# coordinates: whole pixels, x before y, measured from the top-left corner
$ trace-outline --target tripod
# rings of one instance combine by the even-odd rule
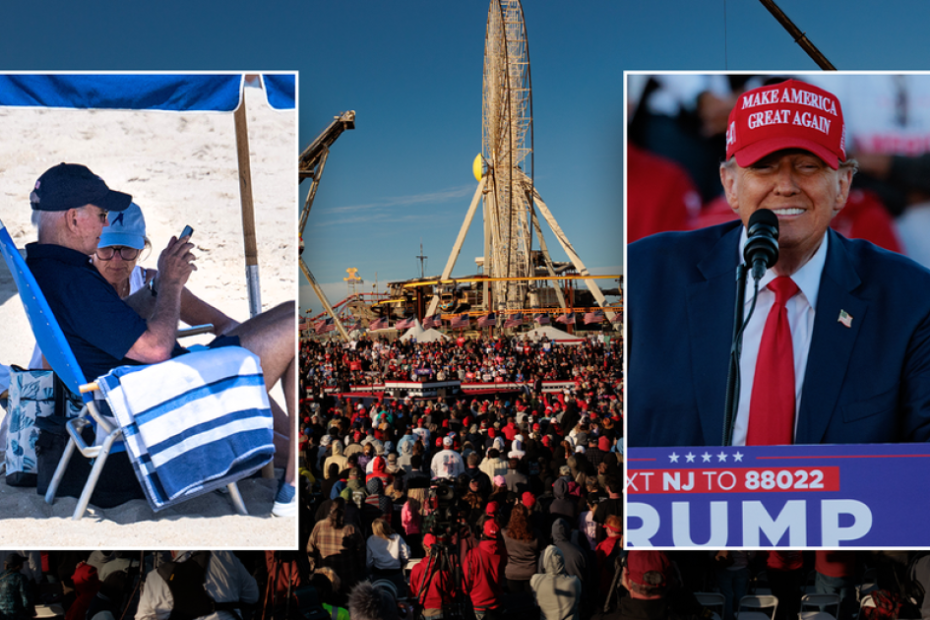
[[[438,579],[439,586],[442,598],[443,620],[464,620],[466,605],[465,601],[466,597],[461,588],[463,581],[463,573],[457,552],[450,542],[437,542],[432,548],[430,554],[426,560],[427,564],[423,578],[420,583],[416,598],[421,612],[425,607],[426,596],[434,579]],[[451,600],[446,600],[445,584],[450,590]],[[441,537],[448,539],[452,538],[446,534]],[[443,585],[444,579],[448,581]]]

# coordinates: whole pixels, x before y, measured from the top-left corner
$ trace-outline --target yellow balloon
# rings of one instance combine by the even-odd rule
[[[482,156],[480,152],[475,158],[473,162],[473,173],[477,181],[481,181],[483,173]]]

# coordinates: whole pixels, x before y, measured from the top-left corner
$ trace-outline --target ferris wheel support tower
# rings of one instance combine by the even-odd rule
[[[475,175],[479,183],[442,274],[442,281],[450,278],[468,230],[472,224],[479,202],[483,202],[484,246],[484,273],[491,278],[524,278],[535,275],[532,257],[534,232],[539,242],[540,251],[549,276],[556,276],[536,211],[542,216],[578,273],[583,276],[590,275],[583,263],[535,187],[533,179],[533,135],[532,92],[528,43],[522,7],[519,0],[491,0],[488,16],[484,57],[482,151],[475,162]],[[529,289],[528,281],[495,281],[485,284],[484,299],[487,300],[492,287],[496,307],[489,310],[526,308]],[[594,279],[584,279],[585,284],[602,308],[608,304]],[[440,296],[435,294],[426,315],[435,315]],[[567,307],[562,291],[557,285],[555,289],[561,308]],[[610,320],[614,313],[607,313]]]

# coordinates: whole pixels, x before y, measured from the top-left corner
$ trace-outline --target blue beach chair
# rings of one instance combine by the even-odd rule
[[[134,470],[152,509],[157,511],[225,486],[238,514],[248,515],[236,482],[268,464],[274,456],[272,417],[258,358],[242,347],[226,347],[194,352],[157,365],[120,367],[88,384],[46,300],[4,225],[0,220],[0,250],[14,278],[35,338],[51,368],[71,392],[81,395],[84,407],[80,415],[65,422],[69,440],[44,499],[51,505],[75,449],[94,463],[71,519],[82,518],[109,454],[127,449]],[[81,435],[87,425],[95,426],[97,440],[89,445]],[[103,397],[95,401],[95,392]]]

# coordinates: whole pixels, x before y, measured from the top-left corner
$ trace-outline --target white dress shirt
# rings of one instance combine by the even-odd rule
[[[823,241],[813,257],[795,273],[791,277],[800,291],[786,303],[789,324],[792,336],[795,376],[795,431],[797,427],[797,419],[814,322],[819,285],[827,254],[828,238],[825,233]],[[775,300],[775,293],[766,287],[778,275],[770,268],[760,281],[759,293],[755,309],[744,329],[740,365],[740,388],[738,408],[733,430],[732,445],[745,445],[748,427],[751,396],[755,377],[755,368],[766,320]],[[747,277],[744,311],[744,320],[752,304],[754,284],[750,273]],[[747,240],[747,233],[743,227],[739,248],[740,258]]]

